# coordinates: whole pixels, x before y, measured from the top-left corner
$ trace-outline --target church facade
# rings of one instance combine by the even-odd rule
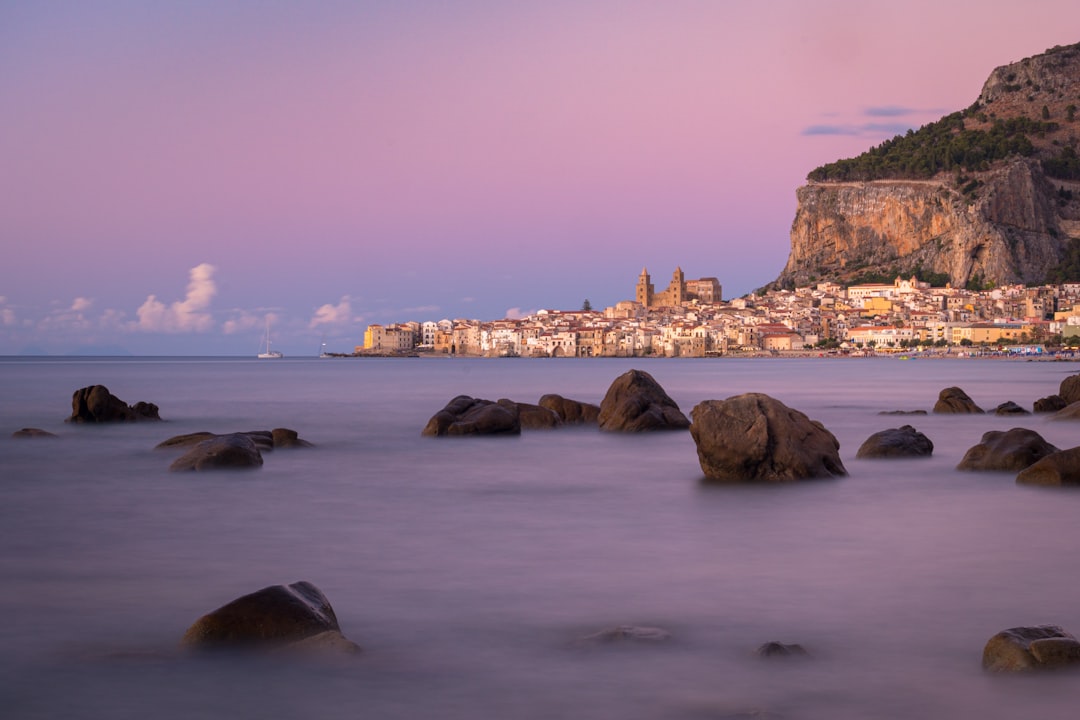
[[[643,268],[636,285],[635,301],[645,308],[672,307],[695,301],[703,303],[715,303],[721,301],[722,288],[717,278],[713,277],[687,281],[681,268],[677,267],[667,288],[660,292],[656,292],[647,269]]]

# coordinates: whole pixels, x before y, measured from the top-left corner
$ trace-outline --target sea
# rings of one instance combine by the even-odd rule
[[[1050,623],[1080,634],[1080,490],[1018,486],[1012,473],[960,473],[955,465],[986,431],[1030,427],[1062,449],[1080,445],[1080,425],[991,412],[1007,400],[1028,408],[1080,370],[1078,363],[1015,359],[839,358],[776,359],[154,358],[0,358],[0,715],[12,719],[370,718],[407,719],[994,718],[1072,718],[1080,704],[1080,673],[992,676],[981,669],[982,646],[1000,629]],[[425,422],[456,395],[535,403],[546,392],[598,404],[614,379],[633,367],[650,373],[688,415],[697,402],[763,392],[823,423],[838,439],[847,477],[770,486],[706,484],[688,432],[620,435],[580,426],[489,438],[422,438]],[[355,656],[193,655],[179,650],[181,635],[201,615],[259,588],[303,580],[314,583],[330,599],[344,634],[364,649]],[[170,473],[177,452],[153,449],[164,438],[195,431],[230,432],[290,427],[315,447],[266,453],[264,467],[248,472]],[[157,403],[163,422],[93,426],[65,424],[73,391],[100,383],[126,402]],[[855,451],[872,432],[911,424],[935,443],[932,458],[903,460],[857,460]],[[963,388],[987,415],[882,415],[888,411],[931,410],[941,389]],[[667,642],[587,643],[582,638],[622,625],[664,629]],[[754,651],[768,641],[802,644],[808,656],[763,659]],[[13,430],[41,427],[58,438],[13,439]]]

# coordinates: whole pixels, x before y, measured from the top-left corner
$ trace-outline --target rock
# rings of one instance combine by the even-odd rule
[[[562,420],[553,410],[536,405],[525,403],[520,403],[507,399],[501,399],[496,402],[517,415],[522,429],[553,429],[563,425]]]
[[[1018,474],[1016,480],[1018,484],[1055,486],[1069,486],[1080,485],[1080,447],[1075,447],[1070,449],[1059,451],[1045,456],[1024,469]]]
[[[454,398],[441,410],[432,417],[422,431],[423,436],[500,435],[519,435],[521,430],[520,418],[517,413],[504,406],[494,402],[462,395]]]
[[[1071,403],[1064,408],[1056,412],[1048,418],[1051,420],[1056,421],[1073,421],[1080,420],[1080,401]]]
[[[1067,405],[1080,401],[1080,374],[1074,374],[1062,380],[1060,384],[1058,394]]]
[[[939,397],[933,408],[933,413],[963,413],[980,414],[985,412],[980,407],[976,405],[968,395],[959,387],[951,387],[943,389],[940,393]]]
[[[1020,415],[1027,415],[1031,413],[1012,401],[1008,401],[1001,404],[995,409],[995,415],[1003,416]]]
[[[882,415],[927,415],[927,410],[893,410],[891,411],[881,411],[877,414]]]
[[[883,430],[872,435],[861,445],[856,454],[858,458],[930,457],[933,450],[933,444],[925,435],[908,424],[898,428]]]
[[[160,421],[159,407],[151,403],[139,402],[131,407],[109,392],[108,388],[102,385],[86,386],[74,392],[72,399],[72,414],[65,422],[75,423],[130,422],[150,420]]]
[[[578,641],[578,645],[598,645],[616,643],[656,643],[665,642],[671,639],[671,633],[663,628],[644,626],[621,625],[586,636]]]
[[[786,644],[775,641],[771,641],[760,646],[754,653],[760,657],[766,658],[777,657],[786,657],[809,656],[804,647],[799,644]]]
[[[592,424],[597,423],[601,408],[597,405],[568,399],[556,394],[545,394],[540,399],[538,404],[555,412],[565,424]]]
[[[273,448],[304,448],[315,447],[312,443],[299,438],[297,431],[286,428],[274,428],[271,432]]]
[[[1058,451],[1058,448],[1049,443],[1037,432],[1024,428],[1014,428],[1007,431],[991,431],[984,433],[979,443],[968,449],[961,461],[957,466],[957,470],[986,471],[1020,471],[1044,457]]]
[[[247,436],[253,441],[260,452],[269,452],[273,451],[275,446],[273,434],[270,430],[253,430],[240,433]]]
[[[805,415],[764,394],[748,393],[723,400],[708,400],[696,405],[691,414],[693,421],[690,430],[696,444],[700,464],[707,480],[722,482],[784,482],[815,478],[842,476],[847,474],[838,454],[839,444],[835,437],[819,423],[811,420]]]
[[[45,430],[37,428],[23,428],[12,433],[12,438],[20,439],[37,438],[56,438],[59,436]]]
[[[220,469],[246,469],[262,467],[263,459],[255,442],[247,433],[235,433],[226,435],[220,435],[201,441],[172,463],[169,470],[174,472],[197,471],[204,471]]]
[[[354,653],[361,649],[342,635],[335,613],[325,595],[310,582],[302,581],[286,586],[282,585],[270,586],[239,598],[198,619],[185,633],[181,641],[182,646],[198,649],[278,649],[284,646],[305,650],[324,648]]]
[[[985,670],[996,672],[1013,672],[1055,668],[1080,662],[1080,642],[1057,625],[1041,625],[1007,629],[994,635],[984,647],[982,665]]]
[[[1061,396],[1055,394],[1039,399],[1034,402],[1033,409],[1035,413],[1041,413],[1056,412],[1064,408],[1068,405]]]
[[[161,442],[154,449],[166,449],[191,447],[203,441],[218,436],[214,433],[202,431],[193,433],[179,435],[171,437]]]
[[[601,430],[617,432],[634,432],[664,430],[681,430],[690,427],[690,422],[676,404],[650,374],[639,370],[630,370],[614,380],[601,402],[598,422]]]

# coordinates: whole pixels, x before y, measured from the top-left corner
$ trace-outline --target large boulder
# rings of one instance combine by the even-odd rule
[[[649,373],[638,370],[630,370],[614,380],[601,402],[598,422],[601,430],[619,432],[633,432],[663,430],[682,430],[690,427],[690,422],[659,384]]]
[[[1007,431],[989,431],[984,433],[979,443],[968,449],[961,461],[957,466],[957,470],[984,471],[1010,471],[1014,472],[1024,469],[1042,458],[1058,451],[1058,448],[1048,442],[1037,432],[1024,428],[1014,428]]]
[[[1061,396],[1055,394],[1036,400],[1033,405],[1033,411],[1036,413],[1041,413],[1056,412],[1064,408],[1068,405]]]
[[[342,635],[335,613],[325,595],[310,582],[302,581],[287,586],[281,585],[270,586],[239,598],[199,618],[183,635],[181,645],[195,649],[275,649],[286,647],[301,649],[324,648],[348,652],[357,652],[361,649]]]
[[[982,666],[985,670],[996,672],[1018,672],[1045,669],[1053,669],[1080,663],[1080,644],[1075,637],[1056,625],[1042,625],[1012,628],[999,632],[988,641],[983,650]]]
[[[810,420],[806,415],[765,394],[748,393],[721,400],[708,400],[698,404],[691,413],[693,421],[690,430],[696,444],[700,464],[707,480],[722,482],[784,482],[815,478],[842,476],[847,474],[839,456],[839,444],[835,437],[818,422]]]
[[[1080,446],[1046,455],[1023,470],[1017,475],[1016,482],[1020,484],[1060,486],[1071,486],[1080,485]]]
[[[74,392],[72,399],[72,414],[64,422],[75,423],[91,423],[130,422],[151,420],[160,421],[158,406],[152,403],[140,402],[130,406],[111,393],[105,385],[94,385],[82,388]]]
[[[521,430],[519,415],[512,409],[491,401],[462,395],[454,398],[441,410],[432,417],[422,431],[422,435],[427,436],[504,435],[519,435]]]
[[[887,429],[873,434],[861,445],[856,454],[856,458],[890,458],[913,457],[928,457],[932,455],[933,445],[929,438],[910,425],[905,425],[899,428]]]
[[[959,387],[950,387],[944,389],[939,393],[939,397],[933,408],[934,413],[982,414],[984,410],[974,403],[972,399]]]
[[[517,415],[522,429],[553,429],[563,425],[562,419],[552,410],[538,405],[516,402],[508,399],[501,399],[496,402]]]
[[[236,433],[225,435],[215,436],[197,443],[171,464],[169,470],[175,472],[206,471],[222,469],[253,469],[263,466],[263,460],[259,448],[251,436],[245,433]]]
[[[1080,374],[1075,374],[1065,378],[1060,384],[1058,395],[1062,398],[1066,405],[1076,402],[1080,402]]]
[[[597,423],[600,412],[600,407],[596,405],[565,398],[557,394],[544,394],[537,403],[542,407],[547,408],[555,412],[565,424],[592,424]]]

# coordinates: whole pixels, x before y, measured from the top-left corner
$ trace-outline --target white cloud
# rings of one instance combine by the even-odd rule
[[[185,300],[166,305],[152,295],[138,308],[135,328],[142,331],[175,333],[184,332],[205,332],[213,327],[213,319],[208,310],[212,299],[216,292],[216,286],[212,279],[215,269],[211,264],[203,263],[189,270],[189,280]]]
[[[71,311],[76,312],[84,312],[89,309],[93,305],[93,301],[94,300],[82,297],[77,297],[73,302],[70,308]]]
[[[506,310],[505,317],[507,319],[511,319],[516,320],[525,318],[530,316],[536,314],[537,310],[523,310],[518,307],[513,307]]]
[[[337,305],[325,304],[318,308],[309,323],[309,328],[314,328],[325,325],[345,325],[351,323],[353,319],[351,304],[351,298],[347,295],[342,297]]]

